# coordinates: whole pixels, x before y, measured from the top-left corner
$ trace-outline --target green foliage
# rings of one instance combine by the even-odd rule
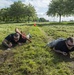
[[[31,4],[27,5],[24,4],[20,1],[16,2],[15,2],[12,4],[11,5],[9,8],[2,8],[0,11],[0,21],[8,22],[12,22],[10,21],[15,22],[22,22],[33,21],[37,20],[37,17],[36,12],[34,8]]]
[[[74,14],[74,0],[52,0],[50,4],[49,3],[49,7],[47,13],[48,16],[57,16],[55,15],[59,16],[59,22],[61,22],[61,16],[69,16],[73,14]]]
[[[74,26],[72,25],[73,26],[67,25],[69,26],[65,25],[54,25],[44,26],[44,25],[40,27],[39,26],[35,26],[34,28],[33,24],[29,26],[27,24],[27,26],[23,23],[15,23],[17,24],[13,23],[15,24],[0,24],[0,35],[1,33],[0,38],[1,36],[0,40],[0,44],[1,43],[4,38],[9,34],[13,32],[14,32],[15,28],[18,28],[27,34],[30,33],[32,36],[32,43],[27,42],[27,43],[21,46],[16,45],[18,46],[15,47],[11,49],[13,50],[4,50],[2,46],[0,45],[0,75],[73,75],[74,71],[73,71],[74,69],[73,62],[69,62],[70,60],[66,58],[63,56],[59,55],[55,53],[47,47],[46,49],[45,46],[47,43],[49,38],[50,39],[51,36],[52,38],[53,39],[61,37],[65,38],[71,35],[72,33],[74,36]],[[53,40],[51,40],[48,41],[52,41]],[[72,55],[73,56],[74,52]],[[66,61],[68,60],[68,62]],[[48,36],[48,39],[47,38]]]
[[[25,14],[29,23],[29,21],[33,21],[37,20],[37,16],[36,12],[34,8],[30,3],[29,5],[25,7]]]
[[[54,15],[59,15],[60,19],[59,21],[61,21],[61,16],[65,14],[66,13],[66,9],[65,4],[63,0],[51,0],[53,1],[49,4],[49,8],[47,12],[47,15],[51,15],[56,16]]]
[[[49,21],[44,18],[39,18],[39,22],[47,22]]]
[[[16,2],[13,2],[15,3],[11,5],[10,8],[9,13],[11,17],[17,20],[18,23],[19,21],[19,19],[23,16],[24,18],[24,12],[25,10],[24,9],[25,5],[20,1]]]

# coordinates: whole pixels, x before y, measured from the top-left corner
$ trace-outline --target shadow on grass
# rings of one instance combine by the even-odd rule
[[[0,50],[7,50],[9,49],[1,44],[0,45]],[[18,45],[14,45],[10,50],[13,48],[14,48]]]
[[[53,58],[52,62],[54,62],[56,64],[60,62],[66,61],[64,62],[70,62],[74,61],[74,57],[71,57],[69,53],[67,56],[65,56],[59,53],[54,52],[53,55],[54,55]],[[52,52],[53,52],[53,51],[52,50]]]
[[[22,45],[15,44],[11,47],[10,51],[11,50],[14,48],[15,48],[26,45],[28,43],[23,43]],[[9,49],[1,44],[0,45],[0,50],[7,50]],[[31,47],[29,45],[25,48],[29,49]]]
[[[1,43],[0,45],[0,50],[6,50],[8,48],[5,48]]]

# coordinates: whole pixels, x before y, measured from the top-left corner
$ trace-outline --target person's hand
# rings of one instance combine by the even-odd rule
[[[12,43],[9,43],[9,48],[12,47]]]
[[[61,53],[66,56],[68,54],[65,52]]]
[[[19,46],[23,45],[21,44],[23,43],[18,43]]]

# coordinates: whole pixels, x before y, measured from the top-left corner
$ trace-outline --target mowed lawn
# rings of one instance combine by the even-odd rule
[[[44,46],[46,45],[48,41],[53,41],[51,40],[56,39],[60,37],[67,38],[65,37],[73,36],[74,34],[74,26],[72,25],[47,25],[39,26],[27,25],[29,24],[25,25],[24,23],[16,23],[12,24],[0,24],[0,75],[74,75],[74,61],[73,56],[74,58],[74,52],[71,53],[71,59],[67,58],[66,58],[63,56],[52,51],[50,48]],[[10,50],[5,50],[2,46],[1,44],[3,39],[8,35],[8,34],[13,33],[15,32],[15,28],[19,28],[21,30],[25,33],[28,34],[29,32],[32,36],[31,41],[32,39],[32,43],[30,43],[28,42],[21,46],[18,46],[18,45]]]

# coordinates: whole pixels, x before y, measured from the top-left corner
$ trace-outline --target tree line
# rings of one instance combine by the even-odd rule
[[[9,22],[28,22],[26,21],[30,22],[28,21],[33,21],[37,20],[38,17],[37,16],[36,11],[32,5],[30,4],[26,5],[24,4],[20,1],[16,2],[15,1],[12,5],[11,4],[9,8],[4,8],[0,9],[0,21]]]
[[[34,22],[35,21],[42,22],[49,21],[43,18],[38,18],[37,15],[35,8],[30,4],[27,5],[22,3],[21,1],[17,1],[19,2],[15,2],[11,5],[10,6],[9,8],[4,8],[0,9],[0,22],[31,22],[29,21]]]
[[[5,8],[0,9],[0,22],[3,22],[1,21],[6,22],[28,22],[32,21],[31,22],[35,21],[42,22],[46,22],[50,20],[45,20],[47,19],[40,17],[42,18],[38,18],[37,15],[36,11],[34,7],[35,6],[33,6],[30,4],[27,5],[22,3],[21,1],[17,1],[19,2],[14,2],[14,3],[9,6],[11,7]],[[49,2],[48,11],[46,12],[48,16],[57,16],[55,15],[59,16],[59,22],[61,22],[61,16],[67,16],[74,15],[74,0],[52,0],[50,4]]]
[[[49,7],[47,13],[48,16],[57,16],[55,15],[59,16],[59,22],[61,22],[61,16],[69,16],[74,15],[74,0],[52,0],[48,7]]]

